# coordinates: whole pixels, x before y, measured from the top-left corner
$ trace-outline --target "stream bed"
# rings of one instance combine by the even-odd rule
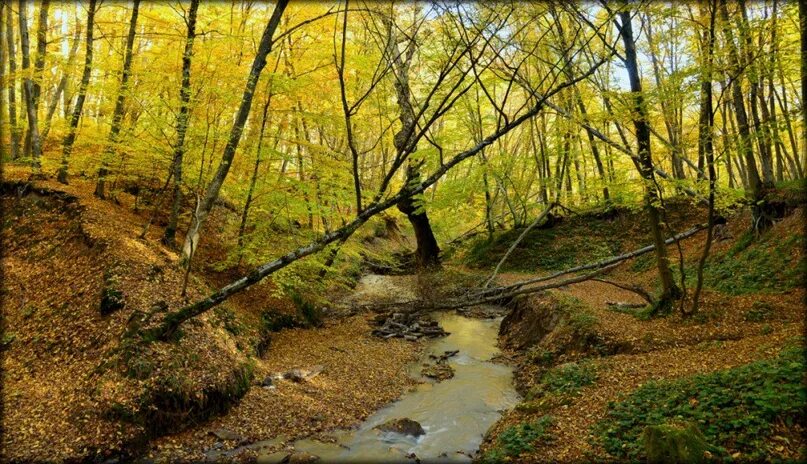
[[[460,350],[446,361],[455,370],[454,377],[438,383],[427,381],[371,416],[355,429],[334,431],[335,444],[306,439],[294,442],[294,449],[321,457],[323,463],[340,462],[414,462],[415,457],[422,462],[470,462],[475,455],[486,431],[508,410],[518,402],[519,397],[512,384],[512,367],[492,361],[499,351],[496,345],[500,318],[488,319],[469,318],[452,312],[433,313],[434,318],[450,335],[428,341],[420,362],[409,367],[414,378],[423,379],[420,374],[422,363],[429,362],[429,355],[438,356],[448,351]],[[406,418],[419,422],[426,433],[417,438],[392,432],[380,432],[376,427],[390,420]]]

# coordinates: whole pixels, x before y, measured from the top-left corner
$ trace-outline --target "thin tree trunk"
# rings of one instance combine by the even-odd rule
[[[182,81],[180,91],[180,109],[177,118],[177,136],[172,163],[173,180],[172,203],[170,217],[161,241],[172,248],[176,246],[175,239],[178,220],[182,197],[182,167],[185,148],[185,138],[189,124],[191,89],[190,76],[193,52],[193,46],[196,34],[196,25],[199,0],[191,0],[187,18],[187,35],[182,60]]]
[[[807,0],[799,0],[800,43],[801,61],[801,82],[802,136],[801,165],[807,170],[807,105],[804,103],[807,102]]]
[[[38,111],[40,102],[41,90],[44,76],[43,75],[44,68],[47,51],[47,40],[48,20],[50,0],[41,0],[40,5],[37,33],[37,54],[34,67],[34,99],[35,107]]]
[[[5,2],[0,2],[0,83],[5,84],[5,66],[6,46],[2,46],[5,35],[5,19],[4,15],[6,4]],[[5,94],[2,90],[2,86],[0,84],[0,161],[6,160],[5,131],[5,113],[6,109],[5,104]]]
[[[622,11],[620,15],[620,33],[625,49],[625,65],[629,76],[631,91],[634,102],[634,124],[636,135],[640,168],[640,173],[645,182],[645,207],[647,211],[653,240],[655,245],[657,264],[662,285],[662,292],[655,310],[664,310],[676,299],[680,298],[680,289],[676,286],[672,273],[662,232],[661,215],[656,205],[658,201],[658,195],[653,163],[651,155],[650,130],[647,118],[647,111],[638,70],[637,55],[629,11]]]
[[[41,141],[38,126],[38,121],[35,103],[35,93],[33,79],[30,77],[25,77],[23,81],[28,124],[28,130],[30,134],[31,146],[32,166],[35,173],[39,173],[41,166]],[[31,67],[29,49],[30,47],[26,13],[27,6],[25,0],[19,0],[18,4],[19,10],[19,23],[21,44],[22,66],[22,71],[26,73]]]
[[[705,16],[708,9],[710,20],[709,31],[705,33],[704,43],[706,48],[701,79],[702,106],[708,109],[706,117],[699,126],[699,151],[705,154],[709,179],[709,191],[708,224],[706,243],[698,265],[696,286],[693,296],[693,303],[689,314],[694,314],[698,312],[699,302],[703,281],[703,270],[711,248],[713,236],[715,192],[716,174],[714,163],[713,130],[714,122],[714,114],[712,110],[712,90],[713,58],[715,38],[715,24],[716,6],[714,0],[709,0],[712,8],[701,2],[701,15]]]
[[[128,83],[130,74],[137,21],[139,12],[140,0],[133,0],[133,6],[126,43],[122,73],[112,118],[112,125],[108,136],[107,145],[103,155],[94,194],[99,198],[104,199],[106,194],[105,189],[105,183],[108,172],[108,164],[117,151],[117,145],[124,115],[124,106],[128,89]]]
[[[741,155],[745,160],[748,182],[754,202],[761,200],[763,196],[762,189],[762,183],[756,165],[756,161],[754,157],[750,131],[741,84],[742,79],[739,59],[729,18],[726,4],[726,0],[720,0],[720,10],[722,21],[723,33],[726,39],[729,55],[730,74],[734,79],[731,83],[732,93],[734,104],[734,113],[736,117],[739,135],[738,140]]]
[[[44,123],[41,137],[44,143],[47,139],[51,126],[52,119],[55,113],[61,96],[66,90],[70,72],[72,69],[80,42],[81,30],[80,25],[77,20],[72,44],[70,48],[66,65],[60,80],[48,106],[46,117]]]
[[[263,108],[261,123],[256,150],[256,158],[253,170],[243,211],[241,217],[237,237],[237,241],[239,257],[239,265],[243,256],[243,237],[245,233],[249,210],[252,204],[254,191],[258,176],[260,164],[261,164],[262,146],[267,119],[268,110],[271,103],[271,93],[267,98]]]
[[[266,64],[266,58],[274,44],[272,37],[280,22],[281,17],[287,5],[288,0],[279,0],[264,31],[246,83],[242,99],[231,130],[230,135],[217,171],[207,188],[204,196],[198,208],[198,212],[193,218],[183,245],[181,261],[186,262],[200,243],[200,231],[217,198],[222,185],[227,176],[237,149],[246,121],[249,115],[256,86],[262,71]]]
[[[69,160],[76,137],[78,124],[86,98],[87,91],[92,71],[94,26],[94,20],[96,9],[96,0],[89,0],[85,46],[86,51],[85,56],[84,67],[78,93],[77,99],[74,105],[67,134],[63,141],[63,147],[60,167],[57,176],[57,180],[63,184],[67,184]]]
[[[18,159],[20,156],[20,134],[17,119],[16,106],[16,58],[14,32],[11,3],[9,1],[6,5],[6,42],[8,51],[9,69],[8,97],[9,113],[9,120],[11,140],[11,155],[12,159]]]

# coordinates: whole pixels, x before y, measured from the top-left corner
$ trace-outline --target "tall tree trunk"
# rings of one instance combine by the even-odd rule
[[[574,79],[574,68],[568,54],[569,46],[560,16],[557,13],[554,7],[550,2],[550,10],[553,16],[558,32],[564,65],[564,72],[568,79]],[[601,182],[604,184],[602,190],[604,201],[610,203],[610,196],[607,184],[608,182],[606,177],[605,170],[595,138],[591,130],[586,128],[587,135],[589,144]],[[579,88],[575,86],[572,90],[574,93],[574,97],[577,106],[584,121],[588,121],[588,112]]]
[[[715,193],[716,173],[714,163],[714,153],[713,138],[714,116],[712,109],[712,92],[713,58],[715,38],[715,24],[716,6],[714,0],[708,0],[711,5],[706,5],[705,0],[701,1],[701,17],[709,15],[709,29],[704,34],[704,58],[702,64],[701,82],[702,102],[701,115],[704,115],[703,107],[707,107],[706,117],[699,122],[699,152],[705,155],[709,179],[709,188],[708,225],[706,242],[697,269],[697,280],[693,298],[693,303],[689,315],[698,312],[699,301],[703,282],[703,270],[710,251],[713,237]]]
[[[11,2],[6,2],[6,43],[8,52],[9,70],[8,95],[10,136],[11,136],[11,158],[16,159],[20,157],[20,139],[19,128],[17,124],[16,101],[16,58],[14,32]]]
[[[266,126],[268,110],[271,103],[271,93],[267,98],[263,108],[261,123],[256,150],[256,158],[243,211],[241,217],[238,231],[237,240],[239,259],[239,265],[243,256],[243,237],[245,233],[249,212],[253,199],[254,191],[258,176],[260,166],[262,159],[262,145]],[[281,130],[279,125],[278,133]]]
[[[658,270],[662,285],[662,292],[655,310],[665,310],[672,305],[673,300],[680,298],[680,290],[675,283],[671,269],[662,230],[660,212],[657,206],[659,199],[651,154],[650,131],[647,114],[638,68],[636,48],[632,28],[629,11],[624,11],[619,14],[621,20],[619,29],[625,49],[625,65],[628,73],[633,101],[633,117],[637,143],[640,172],[645,184],[645,208],[647,212],[652,236],[655,246]]]
[[[23,82],[28,124],[28,130],[30,134],[32,165],[34,172],[39,172],[41,165],[41,143],[38,125],[38,121],[35,103],[34,83],[32,77],[26,76]],[[19,23],[21,44],[22,66],[22,71],[28,73],[31,67],[30,56],[29,51],[30,45],[27,22],[27,6],[25,0],[19,0],[18,4],[19,12]]]
[[[98,172],[98,179],[96,185],[94,194],[101,199],[105,198],[105,182],[108,171],[108,164],[117,151],[117,145],[124,115],[124,106],[128,89],[128,84],[131,68],[134,40],[135,40],[137,21],[139,12],[140,0],[133,0],[133,6],[126,43],[122,73],[112,118],[112,125],[108,136],[107,145],[102,156],[101,165]]]
[[[671,146],[670,145],[672,160],[673,174],[676,179],[682,179],[686,178],[682,158],[683,155],[680,143],[680,127],[677,123],[676,116],[676,110],[669,105],[677,106],[667,99],[663,94],[660,99],[661,111]],[[657,88],[662,91],[667,90],[661,75],[661,68],[657,56],[653,40],[652,23],[649,14],[646,18],[647,39],[649,43],[649,48],[653,72]],[[697,177],[701,177],[703,159],[699,156],[698,163],[699,172]]]
[[[41,0],[39,14],[37,30],[37,53],[34,68],[34,101],[36,109],[38,110],[40,101],[41,91],[44,76],[43,75],[44,68],[47,51],[47,40],[48,20],[50,0]]]
[[[86,98],[87,91],[92,71],[93,51],[94,21],[97,0],[89,0],[87,22],[87,27],[85,45],[85,58],[83,71],[78,93],[77,99],[73,107],[73,111],[71,116],[67,135],[64,136],[62,155],[60,167],[57,176],[57,180],[63,184],[67,183],[69,160],[76,137],[78,124]]]
[[[177,136],[172,163],[173,182],[172,203],[170,217],[161,241],[172,248],[176,246],[175,239],[178,219],[182,196],[181,186],[182,182],[182,167],[185,148],[185,139],[189,123],[190,104],[191,92],[190,76],[193,52],[193,46],[196,34],[195,33],[199,0],[191,0],[190,6],[186,20],[187,24],[187,35],[182,60],[182,81],[180,91],[180,109],[177,118]]]
[[[3,93],[2,85],[0,85],[0,162],[6,161],[5,134],[5,113],[6,109],[5,102],[5,93]],[[5,19],[3,13],[5,12],[6,2],[0,2],[0,45],[3,45],[2,41],[5,39]],[[5,64],[6,46],[0,46],[0,83],[5,84]]]
[[[799,0],[800,43],[801,61],[801,84],[802,136],[801,165],[807,170],[807,107],[804,103],[807,99],[807,0]]]
[[[66,91],[69,77],[76,57],[81,35],[81,28],[77,19],[73,41],[70,48],[65,68],[55,91],[48,106],[41,137],[44,143],[47,139],[51,126],[52,119],[56,111],[60,98]]]
[[[733,100],[739,135],[737,140],[740,148],[740,154],[744,157],[749,187],[751,191],[752,203],[756,205],[763,200],[764,195],[762,182],[760,178],[753,152],[753,147],[748,119],[742,89],[742,79],[740,63],[726,4],[726,0],[720,0],[720,10],[722,22],[722,27],[728,49],[730,74],[733,79],[731,83]],[[754,223],[756,224],[761,217],[759,207],[754,206]]]
[[[249,115],[256,86],[262,71],[266,64],[266,58],[274,44],[272,37],[280,22],[280,20],[289,0],[279,0],[275,6],[273,13],[264,31],[246,83],[242,99],[217,171],[209,184],[193,218],[183,245],[181,260],[184,264],[194,252],[200,241],[200,231],[217,198],[222,185],[227,176],[234,157],[247,119]]]
[[[388,59],[392,60],[392,65],[395,78],[394,86],[396,91],[401,129],[394,135],[394,145],[399,156],[408,151],[413,153],[417,151],[417,147],[411,147],[410,138],[414,135],[416,128],[415,115],[411,99],[411,90],[409,86],[409,70],[415,43],[411,44],[405,59],[399,50],[394,25],[387,17],[388,38],[387,49]],[[428,216],[422,204],[422,196],[405,196],[397,205],[398,210],[406,215],[414,230],[417,245],[416,254],[416,260],[418,267],[422,269],[439,266],[439,256],[440,250],[432,230]],[[405,180],[407,184],[421,182],[420,165],[410,161],[407,167]],[[408,38],[414,42],[414,37]]]

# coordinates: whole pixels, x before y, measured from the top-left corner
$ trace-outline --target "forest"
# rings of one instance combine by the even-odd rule
[[[755,0],[532,2],[398,1],[0,0],[0,361],[2,365],[0,462],[257,462],[261,463],[400,462],[530,463],[535,462],[800,462],[807,459],[805,361],[807,154],[807,1]]]

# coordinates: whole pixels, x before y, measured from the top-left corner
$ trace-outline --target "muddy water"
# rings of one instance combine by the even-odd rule
[[[450,335],[427,342],[421,362],[411,367],[412,375],[421,379],[419,372],[422,363],[429,361],[428,354],[440,355],[449,350],[460,350],[457,355],[449,358],[448,363],[456,370],[453,378],[437,383],[427,381],[400,399],[371,416],[355,430],[338,431],[333,434],[337,444],[329,444],[311,440],[301,440],[294,443],[295,449],[320,456],[322,462],[410,462],[414,455],[423,462],[469,462],[478,448],[484,435],[503,412],[513,407],[519,399],[512,383],[511,367],[491,361],[499,353],[496,343],[500,319],[475,319],[447,312],[435,314],[435,318]],[[419,438],[375,430],[376,426],[396,418],[408,418],[419,422],[427,433]]]

